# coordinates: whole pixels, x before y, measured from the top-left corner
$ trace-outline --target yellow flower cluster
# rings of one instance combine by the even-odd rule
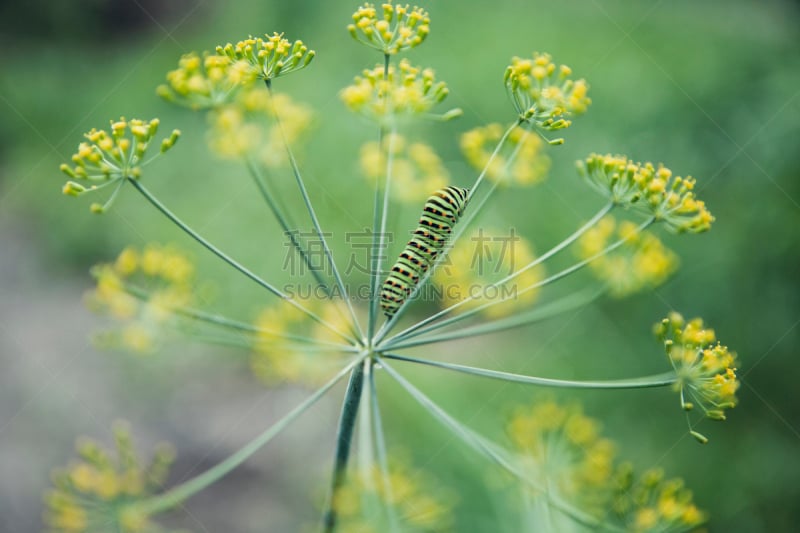
[[[609,215],[600,220],[597,225],[586,232],[579,240],[579,254],[582,259],[595,258],[588,264],[597,277],[607,283],[611,294],[620,297],[642,290],[659,286],[678,268],[678,256],[669,249],[651,232],[638,230],[637,225],[629,221],[616,222],[613,216]],[[608,253],[600,255],[616,239],[625,240],[623,245]]]
[[[353,23],[346,27],[353,38],[366,45],[381,51],[387,55],[392,55],[404,50],[418,46],[424,41],[430,30],[429,26],[430,22],[428,13],[420,7],[404,5],[394,5],[387,3],[381,5],[382,13],[380,17],[375,6],[370,3],[366,3],[355,11],[352,16]]]
[[[691,492],[684,487],[681,479],[664,480],[661,470],[649,470],[637,479],[630,463],[618,464],[614,444],[600,435],[600,423],[584,414],[577,405],[566,407],[551,401],[544,401],[530,408],[519,408],[512,416],[507,426],[507,433],[517,453],[518,464],[530,473],[531,480],[547,489],[546,498],[556,497],[568,506],[572,506],[601,523],[599,529],[637,532],[682,531],[694,528],[705,520],[705,515],[693,504]],[[556,529],[573,530],[575,523],[559,522],[560,528],[552,525],[553,514],[544,512],[541,505],[529,505],[525,519],[528,526],[539,525],[542,530]]]
[[[517,409],[508,422],[506,430],[521,465],[535,483],[546,487],[556,495],[594,515],[601,513],[608,496],[607,492],[614,474],[615,447],[611,441],[601,436],[599,423],[584,414],[578,405],[566,406],[547,400],[530,407]]]
[[[684,487],[684,483],[680,478],[664,479],[664,472],[659,469],[648,470],[637,479],[630,464],[625,463],[620,466],[615,474],[615,488],[611,506],[612,511],[623,523],[627,524],[627,529],[637,533],[668,531],[683,531],[693,529],[703,523],[706,519],[705,513],[699,510],[692,500],[692,492]]]
[[[124,324],[119,330],[107,332],[98,338],[105,345],[142,353],[152,352],[157,346],[159,337],[175,317],[174,309],[191,305],[193,298],[194,266],[186,256],[167,247],[149,243],[142,251],[130,247],[123,250],[114,263],[96,265],[91,271],[97,281],[97,287],[87,296],[87,302],[92,309],[110,314],[112,318]]]
[[[92,441],[81,441],[76,448],[81,459],[67,468],[54,473],[53,480],[55,488],[45,495],[45,522],[51,531],[65,533],[98,533],[112,531],[123,533],[146,533],[164,530],[156,526],[146,514],[137,509],[136,504],[159,490],[165,481],[175,454],[171,446],[164,444],[158,446],[149,465],[143,466],[136,455],[128,428],[124,425],[118,424],[115,428],[116,458]]]
[[[412,66],[407,59],[402,59],[397,66],[391,65],[384,77],[384,65],[378,65],[372,69],[365,69],[361,76],[355,77],[354,84],[345,88],[341,93],[341,97],[346,106],[353,111],[379,121],[391,119],[401,115],[428,115],[433,106],[446,98],[449,92],[445,83],[436,81],[434,71],[428,68],[424,69]],[[461,114],[461,110],[455,109],[441,115],[429,115],[436,118],[447,119],[452,118]]]
[[[157,88],[157,93],[167,101],[174,102],[194,110],[214,108],[231,101],[239,87],[250,85],[256,80],[256,73],[249,63],[232,59],[228,56],[206,53],[202,57],[195,53],[189,53],[180,58],[177,69],[167,72],[167,83]]]
[[[543,279],[545,273],[543,265],[535,266],[509,281],[496,287],[491,286],[535,260],[535,257],[530,244],[512,230],[506,231],[480,229],[467,238],[463,237],[456,242],[441,265],[433,274],[433,281],[439,285],[441,293],[441,304],[446,307],[465,299],[472,298],[462,308],[469,309],[497,301],[506,300],[501,303],[485,308],[481,313],[490,318],[500,318],[530,306],[538,296],[538,289],[525,290]]]
[[[312,386],[324,383],[339,369],[344,361],[342,351],[325,350],[326,346],[340,342],[340,337],[327,328],[315,322],[294,306],[285,301],[281,301],[277,305],[264,309],[257,317],[253,324],[258,330],[250,361],[251,370],[258,379],[268,385],[284,382],[302,384]],[[339,300],[303,300],[302,305],[342,332],[349,332],[351,324],[348,313]],[[310,344],[293,336],[310,337],[314,342]]]
[[[384,138],[382,148],[377,141],[365,143],[360,150],[360,164],[363,174],[371,184],[381,183],[386,178],[387,166],[387,153],[391,149],[392,157],[392,197],[402,202],[417,203],[425,200],[428,196],[428,191],[440,189],[449,183],[449,172],[432,147],[423,143],[408,143],[402,135],[392,134]]]
[[[250,37],[233,45],[229,43],[224,46],[216,46],[217,54],[227,57],[234,61],[245,61],[255,69],[258,77],[266,81],[268,85],[276,78],[304,68],[314,59],[315,52],[309,49],[301,40],[297,40],[292,43],[283,37],[283,34],[273,33],[273,35],[266,35],[262,38]]]
[[[539,183],[545,178],[550,167],[550,160],[543,152],[544,144],[540,138],[523,129],[515,128],[509,135],[502,151],[492,159],[492,147],[497,145],[503,134],[503,127],[499,124],[493,123],[483,127],[478,127],[462,134],[460,141],[461,150],[470,165],[479,171],[487,167],[486,176],[490,179],[505,185],[510,183],[509,176],[516,184],[524,186]]]
[[[652,215],[656,220],[665,222],[672,230],[679,232],[701,232],[709,229],[714,219],[702,200],[697,199],[694,193],[695,180],[691,177],[673,176],[672,171],[661,164],[656,166],[649,162],[643,163],[634,162],[623,156],[591,154],[587,159],[578,162],[579,172],[593,188],[617,204],[633,206]]]
[[[212,111],[208,116],[210,127],[208,134],[208,144],[212,151],[224,158],[235,158],[248,157],[259,161],[269,168],[284,167],[288,162],[288,158],[279,126],[275,120],[275,110],[279,110],[281,122],[287,143],[292,144],[310,129],[313,114],[307,106],[297,103],[285,94],[250,88],[242,91],[235,100]]]
[[[666,352],[677,374],[676,391],[680,392],[683,409],[692,410],[696,402],[708,417],[715,420],[725,420],[725,410],[735,407],[737,401],[735,395],[740,385],[736,376],[737,362],[736,354],[716,341],[715,331],[705,327],[702,320],[698,318],[687,321],[678,313],[674,312],[653,327],[658,339],[664,343]],[[704,436],[692,432],[695,437],[704,442]]]
[[[149,162],[142,160],[156,133],[159,125],[158,118],[148,121],[136,119],[127,120],[123,117],[116,121],[111,121],[110,131],[93,129],[83,136],[88,140],[79,144],[78,150],[71,158],[73,166],[63,163],[59,169],[72,179],[92,183],[87,187],[76,181],[68,181],[63,187],[62,192],[67,195],[76,196],[95,191],[116,183],[117,187],[105,205],[92,204],[91,211],[102,214],[110,205],[126,178],[139,179],[142,167]],[[181,134],[178,130],[173,130],[170,136],[161,141],[161,153],[165,152],[173,146]]]
[[[391,519],[383,513],[377,517],[374,512],[367,514],[370,509],[386,509],[395,515],[399,530],[410,533],[427,533],[452,531],[454,519],[453,509],[455,497],[422,472],[412,469],[403,458],[393,455],[389,461],[388,484],[377,465],[366,475],[355,477],[335,493],[333,506],[339,519],[341,531],[357,533],[380,533],[393,530]]]
[[[520,119],[546,130],[557,130],[569,127],[572,122],[565,117],[584,113],[592,102],[588,95],[588,84],[582,79],[576,81],[571,78],[572,70],[565,65],[556,66],[548,53],[534,53],[532,59],[514,57],[505,72],[504,82],[510,98]]]

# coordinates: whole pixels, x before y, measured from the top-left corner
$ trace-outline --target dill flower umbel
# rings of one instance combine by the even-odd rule
[[[392,55],[404,50],[418,46],[423,42],[429,33],[430,18],[425,10],[416,6],[410,8],[406,5],[385,3],[381,5],[381,15],[372,3],[365,3],[352,14],[353,24],[348,25],[347,29],[354,39],[387,55]]]
[[[406,460],[394,453],[389,459],[387,476],[376,466],[356,477],[346,485],[337,490],[332,503],[341,521],[340,531],[358,533],[378,533],[395,530],[411,533],[428,533],[453,531],[455,497],[429,477],[425,471],[412,468]]]
[[[705,521],[707,516],[693,503],[692,492],[684,487],[684,483],[680,478],[664,479],[664,472],[660,469],[649,469],[637,478],[630,463],[622,463],[614,474],[614,492],[611,502],[611,509],[618,520],[628,525],[626,529],[638,533],[668,531],[683,531],[693,529]]]
[[[96,288],[86,296],[89,306],[95,310],[105,312],[121,324],[118,329],[104,333],[97,338],[102,344],[141,353],[151,353],[158,344],[160,338],[174,326],[176,308],[188,306],[194,299],[194,265],[186,256],[170,248],[150,243],[141,250],[131,247],[124,249],[114,262],[96,265],[91,271],[97,282]]]
[[[254,87],[244,90],[231,102],[212,111],[207,115],[210,126],[207,137],[209,146],[214,153],[223,158],[237,159],[242,157],[262,163],[267,168],[285,167],[288,162],[288,157],[283,144],[283,135],[290,144],[299,140],[310,128],[313,116],[311,109],[307,106],[294,101],[289,95],[272,91],[268,92]],[[277,125],[276,111],[280,111],[281,127]]]
[[[552,61],[550,55],[545,53],[534,53],[532,59],[514,57],[505,72],[504,81],[508,93],[520,120],[534,125],[542,129],[552,131],[569,127],[571,122],[567,117],[584,113],[592,101],[587,95],[589,85],[582,79],[576,81],[571,78],[572,70],[565,65],[556,66]]]
[[[691,530],[707,519],[693,502],[691,493],[679,478],[665,480],[663,470],[651,469],[638,476],[629,462],[617,463],[615,447],[610,440],[601,436],[599,423],[583,413],[578,405],[564,406],[545,400],[531,408],[518,408],[507,425],[507,432],[516,453],[516,461],[530,476],[531,484],[522,500],[526,527],[550,531],[622,531],[643,532]],[[578,515],[570,514],[576,506],[582,513]]]
[[[492,147],[497,145],[503,135],[504,129],[499,123],[493,123],[465,132],[460,139],[460,146],[463,154],[469,164],[479,171],[486,168],[486,176],[493,181],[506,185],[513,183],[522,186],[539,183],[545,178],[550,167],[550,160],[543,152],[544,144],[540,138],[523,129],[516,128],[509,133],[501,153],[492,156]]]
[[[700,406],[706,416],[714,420],[725,420],[725,410],[732,408],[738,403],[735,395],[740,385],[736,375],[737,360],[736,354],[716,341],[715,331],[705,327],[702,319],[698,318],[687,321],[678,313],[674,312],[653,327],[656,336],[664,345],[666,353],[675,370],[677,377],[674,389],[680,393],[682,406],[687,411],[693,409],[695,404]],[[694,436],[703,443],[704,437],[693,432]]]
[[[511,417],[506,427],[518,463],[535,485],[546,489],[549,494],[543,494],[528,487],[537,496],[547,498],[554,496],[572,504],[593,515],[600,515],[608,498],[608,488],[614,472],[615,447],[610,440],[601,436],[599,422],[585,415],[579,405],[564,406],[548,400],[530,407],[518,408]],[[547,524],[547,515],[536,518]],[[532,507],[527,512],[537,514],[537,507]]]
[[[135,119],[127,120],[123,117],[116,121],[111,121],[110,131],[93,129],[84,135],[88,142],[79,143],[78,150],[72,157],[73,166],[62,164],[59,169],[75,181],[67,181],[62,190],[65,195],[77,196],[117,184],[110,197],[104,205],[96,203],[91,205],[91,210],[96,213],[101,213],[107,210],[127,179],[139,179],[141,175],[141,168],[153,160],[144,160],[145,155],[156,134],[160,122],[157,118],[149,121]],[[173,147],[180,135],[179,130],[173,130],[170,136],[161,141],[160,153],[164,153]],[[91,183],[86,187],[77,181]]]
[[[671,229],[678,232],[701,232],[709,229],[714,219],[702,200],[697,199],[694,193],[695,180],[690,177],[673,176],[672,171],[661,164],[657,166],[649,162],[641,163],[631,161],[626,156],[591,154],[587,159],[578,162],[579,174],[596,190],[618,205],[632,206],[653,216],[654,220],[664,222]]]
[[[255,38],[251,36],[247,39],[234,44],[229,43],[224,46],[216,46],[216,52],[235,61],[244,61],[250,64],[260,78],[264,80],[269,85],[273,79],[307,67],[315,56],[315,52],[309,49],[301,40],[297,40],[292,43],[283,37],[282,33],[272,33],[274,34]]]
[[[585,232],[578,241],[580,258],[590,261],[589,265],[593,273],[601,280],[607,283],[610,293],[615,296],[622,297],[644,289],[654,288],[662,284],[678,267],[678,256],[664,245],[659,238],[649,231],[639,229],[637,225],[629,221],[623,221],[618,224],[612,215],[607,215],[593,227]],[[608,253],[602,253],[616,239],[624,241],[623,245]]]
[[[204,53],[202,57],[193,52],[180,57],[178,68],[167,73],[167,83],[157,88],[157,93],[168,101],[182,105],[194,110],[215,108],[228,102],[234,97],[238,88],[252,84],[256,78],[256,74],[247,62],[236,60],[224,55]]]
[[[261,311],[254,322],[257,331],[250,360],[250,366],[253,373],[261,382],[271,386],[277,383],[299,383],[309,385],[318,385],[325,382],[345,361],[345,355],[335,348],[335,342],[340,339],[328,329],[316,324],[294,306],[283,301]],[[311,300],[305,302],[308,308],[318,313],[326,322],[343,331],[347,330],[350,324],[347,319],[346,310],[341,309],[341,302],[333,300]],[[302,334],[311,332],[310,338],[304,338]]]
[[[378,121],[388,120],[402,115],[444,119],[453,118],[461,114],[461,109],[453,109],[441,115],[430,114],[430,110],[448,96],[449,92],[444,82],[436,82],[434,70],[427,68],[414,67],[407,59],[402,59],[397,66],[390,65],[384,77],[384,66],[381,64],[372,69],[365,69],[360,76],[355,77],[354,84],[347,87],[341,92],[341,97],[346,106],[352,111]]]
[[[129,430],[125,424],[117,424],[114,430],[116,455],[106,452],[95,441],[85,440],[78,443],[77,449],[80,459],[65,469],[56,471],[53,476],[54,489],[45,495],[45,522],[51,531],[65,533],[105,533],[109,531],[117,531],[121,533],[167,533],[149,519],[148,515],[137,508],[137,504],[159,490],[165,481],[174,456],[173,448],[165,443],[158,446],[149,465],[142,465],[134,450]]]
[[[450,182],[449,172],[432,147],[422,142],[408,142],[402,135],[390,134],[385,137],[381,146],[376,142],[367,142],[361,148],[359,161],[362,172],[370,183],[376,184],[385,177],[388,153],[392,154],[392,197],[401,202],[419,202],[426,199],[430,191],[442,188]]]

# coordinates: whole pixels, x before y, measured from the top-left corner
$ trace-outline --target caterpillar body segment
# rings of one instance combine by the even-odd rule
[[[381,306],[387,318],[391,318],[405,301],[432,265],[438,255],[448,243],[453,227],[462,215],[468,199],[469,189],[455,187],[446,187],[436,191],[426,200],[421,217],[412,237],[392,268],[381,289],[380,298]]]

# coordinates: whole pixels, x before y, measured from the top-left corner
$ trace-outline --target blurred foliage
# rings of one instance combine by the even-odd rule
[[[477,126],[513,119],[501,82],[509,57],[545,50],[589,81],[593,103],[587,115],[564,134],[567,144],[547,151],[553,162],[548,180],[534,188],[500,190],[480,223],[500,228],[514,226],[541,251],[556,243],[602,204],[578,179],[573,162],[591,152],[624,153],[637,160],[665,161],[676,173],[697,177],[699,193],[718,220],[709,234],[663,240],[681,256],[681,268],[668,283],[650,294],[600,302],[578,314],[526,330],[439,349],[432,357],[496,361],[498,368],[569,378],[623,377],[665,370],[667,362],[649,327],[670,308],[704,318],[741,358],[740,403],[724,425],[699,424],[712,443],[702,448],[686,435],[684,420],[675,413],[673,395],[660,391],[568,393],[588,403],[587,414],[605,421],[605,431],[642,469],[658,465],[684,478],[718,531],[787,531],[800,522],[800,463],[798,457],[800,414],[796,409],[797,349],[800,344],[800,151],[800,14],[796,3],[776,1],[570,2],[472,0],[455,3],[430,2],[431,33],[424,46],[409,53],[410,60],[430,65],[451,89],[450,103],[466,110],[461,120],[402,131],[404,137],[429,141],[449,168],[455,185],[467,185],[474,174],[459,154],[459,133]],[[148,186],[200,231],[262,274],[279,272],[286,249],[280,231],[256,197],[243,167],[212,158],[205,145],[205,119],[160,101],[153,91],[182,54],[264,32],[285,31],[289,39],[301,38],[319,53],[312,67],[276,86],[315,108],[315,132],[300,152],[311,193],[338,258],[346,258],[345,231],[359,231],[371,222],[371,201],[357,164],[360,146],[376,137],[370,124],[347,113],[336,94],[362,69],[373,64],[376,56],[352,42],[345,28],[355,4],[250,0],[218,4],[185,0],[165,11],[155,2],[84,2],[86,10],[72,3],[1,4],[4,56],[0,93],[0,219],[12,229],[25,227],[43,253],[43,283],[84,283],[89,264],[114,257],[125,245],[154,240],[180,244],[197,255],[203,276],[221,281],[220,310],[249,319],[259,304],[250,285],[204,254],[133,194],[122,195],[114,211],[100,218],[89,212],[87,203],[62,196],[58,164],[67,159],[83,132],[121,115],[160,119],[165,131],[180,127],[185,136],[173,152],[147,169]],[[391,385],[386,402],[388,439],[406,447],[445,485],[460,488],[457,531],[488,530],[495,519],[481,480],[487,466],[468,453],[441,453],[449,437]],[[530,402],[531,389],[408,368],[418,385],[466,423],[500,434],[504,416],[515,403]],[[399,231],[412,227],[419,207],[397,205],[389,221]],[[275,176],[276,186],[288,198],[296,198],[289,174]],[[223,499],[196,506],[198,514],[227,511]],[[158,394],[142,403],[164,397],[172,389],[155,383]],[[404,244],[398,237],[390,256]]]

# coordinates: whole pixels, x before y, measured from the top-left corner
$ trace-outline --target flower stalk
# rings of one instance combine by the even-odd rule
[[[349,342],[357,342],[354,338],[340,331],[334,326],[300,304],[276,287],[263,279],[239,263],[201,236],[173,213],[137,180],[129,179],[130,183],[159,211],[200,244],[241,273],[276,296],[286,301],[316,322],[322,325]]]
[[[223,477],[250,457],[279,434],[289,425],[319,400],[345,376],[362,363],[363,357],[359,357],[350,363],[340,371],[329,381],[278,421],[238,451],[214,467],[194,478],[177,486],[163,494],[138,503],[137,508],[140,512],[149,515],[168,510],[173,508]]]
[[[266,86],[269,93],[274,116],[290,163],[291,168],[306,208],[310,217],[315,231],[322,245],[326,259],[333,273],[338,288],[342,297],[345,301],[352,320],[351,326],[355,335],[359,340],[363,335],[358,320],[349,297],[345,288],[344,283],[329,246],[322,230],[317,216],[310,199],[298,165],[293,152],[290,146],[274,101],[270,80],[266,79]]]
[[[367,342],[370,346],[374,335],[379,304],[379,293],[378,289],[381,270],[379,254],[383,247],[383,235],[378,235],[373,231],[371,247],[370,262],[371,273],[369,280],[369,301],[367,333],[368,337]],[[393,150],[387,149],[387,165],[385,182],[381,188],[379,179],[374,193],[373,216],[373,228],[378,228],[380,219],[382,227],[386,220],[385,213],[388,204],[389,182],[392,164]],[[386,126],[382,121],[379,125],[378,145],[379,149],[383,148],[386,135]],[[383,79],[388,79],[391,56],[387,53],[384,57]],[[383,216],[381,212],[381,192],[383,192]]]

